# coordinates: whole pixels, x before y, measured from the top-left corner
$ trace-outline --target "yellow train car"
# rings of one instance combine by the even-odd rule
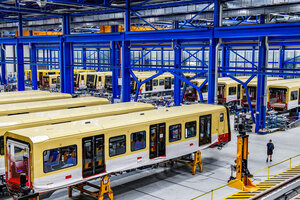
[[[95,89],[106,88],[104,89],[112,90],[112,72],[110,71],[106,71],[108,72],[85,72],[79,73],[75,79],[76,79],[75,87],[76,87],[81,90],[82,90],[91,89],[89,90]]]
[[[186,106],[176,107],[98,118],[67,123],[15,130],[6,132],[4,139],[6,148],[5,153],[6,179],[9,189],[18,192],[20,187],[20,174],[26,175],[28,187],[39,193],[50,192],[73,184],[77,184],[109,174],[121,172],[155,164],[188,155],[203,149],[230,141],[229,112],[224,106],[201,104],[195,104]]]
[[[45,111],[63,109],[75,108],[80,107],[91,106],[96,105],[109,104],[108,100],[104,98],[88,97],[80,97],[82,98],[77,98],[61,99],[57,100],[41,101],[33,102],[19,103],[0,105],[0,116],[16,115],[21,114],[25,114],[29,113]]]
[[[257,79],[255,79],[251,81],[247,86],[250,98],[251,104],[252,106],[256,106],[256,101],[257,83]],[[269,87],[273,84],[280,84],[291,83],[296,81],[300,81],[300,79],[277,79],[279,80],[273,79],[269,79],[269,77],[268,76],[267,83],[267,96],[270,96],[270,92]],[[248,106],[248,103],[244,87],[242,90],[243,92],[243,97],[241,101],[241,104],[245,106]]]
[[[277,83],[273,83],[269,85],[268,90],[269,93],[267,103],[268,107],[271,108],[278,110],[290,110],[298,108],[300,105],[300,95],[299,97],[300,91],[300,79],[296,80],[292,81],[294,82]]]
[[[223,77],[225,78],[219,78],[218,83],[218,89],[217,93],[218,99],[218,103],[221,104],[236,103],[240,104],[244,94],[243,91],[242,85],[234,80],[232,79],[228,79],[228,77]],[[282,79],[283,78],[277,77],[267,77],[267,81],[273,81]],[[245,81],[250,77],[237,77],[240,80]],[[256,78],[255,77],[252,81],[252,82],[256,82]]]
[[[4,174],[5,170],[4,163],[4,134],[8,131],[18,129],[34,127],[53,124],[69,122],[79,120],[108,116],[123,114],[142,111],[151,110],[155,109],[153,105],[149,104],[134,102],[128,102],[126,103],[112,104],[92,106],[83,108],[66,109],[50,111],[33,113],[26,114],[20,115],[8,116],[4,116],[0,117],[0,176]]]
[[[1,98],[0,99],[0,105],[5,104],[21,103],[28,102],[43,101],[59,99],[63,99],[72,98],[72,95],[63,93],[40,93],[42,94],[37,94],[33,95],[29,94],[30,95],[26,94],[23,96],[14,96],[10,97],[8,96]]]
[[[33,90],[27,90],[25,91],[6,92],[0,92],[0,98],[5,97],[14,97],[18,96],[33,95],[45,94],[49,94],[50,93],[49,91]]]
[[[41,89],[53,90],[57,88],[57,83],[60,82],[60,75],[58,74],[54,74],[56,75],[45,75],[42,80]]]

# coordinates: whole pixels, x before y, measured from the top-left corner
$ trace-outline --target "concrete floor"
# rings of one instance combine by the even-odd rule
[[[114,199],[121,200],[179,200],[190,199],[218,187],[226,184],[230,176],[230,165],[233,164],[236,156],[236,133],[232,130],[232,141],[221,150],[215,149],[207,149],[202,151],[203,171],[202,173],[197,172],[194,176],[191,173],[191,167],[180,165],[173,167],[140,170],[111,178],[112,182],[111,184],[114,192]],[[300,127],[281,132],[276,132],[271,134],[265,135],[250,134],[249,155],[249,169],[251,173],[263,169],[272,163],[266,163],[266,144],[271,138],[275,146],[273,160],[273,164],[300,153]],[[67,189],[57,190],[48,200],[91,200],[95,198],[80,194],[74,191],[72,199],[67,197]],[[214,199],[218,200],[237,192],[238,190],[230,187],[226,187],[222,189],[214,192]],[[287,169],[289,165],[289,161],[270,170],[271,175],[276,174]],[[254,183],[261,181],[267,177],[267,170],[255,175],[253,179]],[[198,199],[210,199],[210,194]],[[294,164],[300,164],[300,158],[295,160]],[[99,184],[99,180],[93,182]]]

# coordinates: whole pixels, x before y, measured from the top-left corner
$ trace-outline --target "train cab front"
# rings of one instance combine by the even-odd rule
[[[27,143],[22,142],[12,139],[7,139],[6,144],[6,155],[5,153],[6,159],[5,157],[6,163],[6,181],[9,192],[13,194],[17,194],[23,196],[27,196],[31,192],[32,186],[30,178],[30,162],[31,158],[30,153],[30,145]]]

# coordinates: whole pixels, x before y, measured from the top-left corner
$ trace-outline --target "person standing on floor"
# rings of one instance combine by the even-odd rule
[[[270,162],[272,162],[272,156],[274,148],[274,143],[273,145],[272,140],[269,140],[269,143],[267,143],[267,157],[266,161],[267,163],[269,158],[270,158]]]

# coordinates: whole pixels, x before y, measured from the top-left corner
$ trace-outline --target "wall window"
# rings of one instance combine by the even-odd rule
[[[159,81],[159,85],[162,86],[163,86],[165,82],[164,79],[160,79]]]
[[[194,122],[189,122],[185,123],[185,138],[195,137],[196,135],[196,121],[192,121]]]
[[[136,132],[131,134],[131,151],[135,151],[143,149],[146,147],[146,131],[139,131],[141,132]]]
[[[236,93],[236,87],[230,87],[229,90],[229,95],[235,95]]]
[[[291,94],[291,100],[297,100],[298,96],[298,91],[292,91]]]
[[[71,145],[73,146],[68,146],[44,151],[43,155],[44,159],[44,172],[46,173],[63,169],[77,165],[77,146],[75,145]]]
[[[169,142],[173,142],[176,141],[181,140],[181,124],[176,124],[178,125],[173,125],[169,126]]]
[[[109,153],[110,157],[115,156],[122,154],[124,154],[126,151],[126,136],[124,135],[121,136],[113,137],[109,139]]]
[[[153,80],[153,86],[158,86],[158,80]]]
[[[224,113],[221,113],[220,116],[220,122],[223,122],[224,120]]]

